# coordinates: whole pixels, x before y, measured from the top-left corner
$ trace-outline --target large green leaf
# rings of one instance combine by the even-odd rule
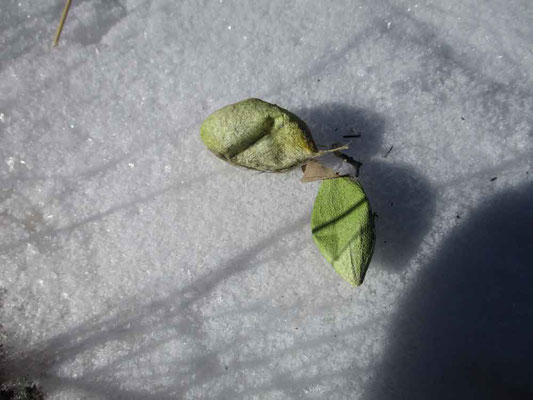
[[[203,142],[211,151],[221,158],[233,164],[262,171],[282,171],[301,164],[307,160],[321,154],[317,150],[306,124],[292,113],[277,106],[258,99],[249,99],[227,106],[216,111],[207,117],[203,123],[200,131]]]
[[[358,181],[348,177],[342,177],[334,179],[323,180],[314,204],[311,221],[313,238],[318,248],[325,258],[331,263],[338,274],[350,284],[357,286],[362,283],[373,253],[375,239],[373,214],[367,197]]]

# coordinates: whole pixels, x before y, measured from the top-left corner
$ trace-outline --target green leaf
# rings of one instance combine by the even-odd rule
[[[258,99],[249,99],[227,106],[216,111],[207,117],[203,123],[200,130],[202,141],[217,156],[233,164],[261,171],[282,171],[301,164],[309,159],[320,155],[305,123],[292,113],[277,106]]]
[[[361,186],[357,181],[349,177],[341,177],[334,179],[323,180],[314,204],[311,221],[312,234],[316,245],[325,258],[331,263],[338,274],[352,285],[357,286],[362,283],[373,253],[375,240],[373,214],[368,199]]]

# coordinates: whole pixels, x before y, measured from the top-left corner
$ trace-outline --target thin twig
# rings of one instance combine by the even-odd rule
[[[388,158],[387,157],[391,152],[394,146],[392,145],[385,155],[384,154],[384,158]]]
[[[52,45],[53,47],[57,46],[67,15],[71,4],[72,0],[66,0],[65,6],[64,6],[60,20],[59,24],[57,28],[55,37]]]

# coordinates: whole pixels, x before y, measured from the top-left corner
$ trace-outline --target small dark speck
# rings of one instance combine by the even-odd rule
[[[462,118],[460,119],[464,121],[466,119],[464,117],[460,117]]]
[[[461,218],[460,215],[456,215],[456,218],[459,219]]]
[[[360,138],[362,136],[362,132],[357,131],[355,128],[351,128],[350,131],[352,133],[345,135],[342,136],[345,138]]]
[[[335,339],[337,336],[338,335],[334,335]]]
[[[394,204],[394,202],[391,201],[390,204],[391,208]]]
[[[388,242],[385,240],[382,242],[385,244]]]
[[[300,328],[296,327],[294,328],[297,330]]]
[[[335,128],[335,130],[333,131],[337,132],[339,128]]]
[[[492,182],[498,179],[496,178],[498,177],[493,177],[489,180]]]
[[[228,366],[225,366],[225,369],[228,370]]]
[[[320,82],[320,79],[317,79],[318,82]]]
[[[374,218],[379,218],[379,217],[378,213],[374,212],[373,214]]]

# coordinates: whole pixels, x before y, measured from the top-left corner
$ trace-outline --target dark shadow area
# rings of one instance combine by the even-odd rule
[[[384,360],[367,395],[367,399],[523,399],[533,398],[533,308],[533,273],[531,251],[533,240],[533,185],[529,184],[519,189],[499,195],[480,207],[452,233],[436,256],[434,261],[421,272],[414,287],[400,308],[400,313],[390,331],[390,347],[384,351]]]
[[[322,147],[330,147],[336,144],[350,143],[350,148],[342,152],[362,163],[359,178],[369,198],[373,211],[377,214],[376,223],[376,246],[373,258],[375,262],[383,265],[389,270],[401,270],[416,252],[423,237],[430,227],[434,213],[435,203],[434,194],[425,178],[408,165],[387,161],[384,157],[391,144],[384,144],[382,138],[387,125],[384,117],[372,111],[337,103],[327,103],[315,108],[298,110],[297,114],[306,121],[317,144]]]
[[[0,400],[44,400],[45,396],[44,394],[36,384],[31,382],[24,378],[19,379],[14,381],[4,382],[0,379]]]
[[[342,144],[350,142],[350,149],[343,152],[351,156],[357,156],[363,163],[378,153],[382,145],[382,136],[386,127],[386,122],[383,116],[369,110],[338,103],[327,103],[313,108],[299,110],[297,113],[308,125],[315,141],[319,146],[328,147],[335,143]],[[346,138],[343,136],[352,136],[354,135],[361,135],[357,138]]]
[[[5,333],[2,329],[2,325],[0,322],[0,400],[44,400],[44,395],[40,388],[33,382],[27,379],[24,375],[8,377],[9,372],[11,368],[6,361],[7,357],[5,353],[3,341],[5,338]],[[3,308],[2,299],[5,292],[4,290],[0,288],[0,308]]]

